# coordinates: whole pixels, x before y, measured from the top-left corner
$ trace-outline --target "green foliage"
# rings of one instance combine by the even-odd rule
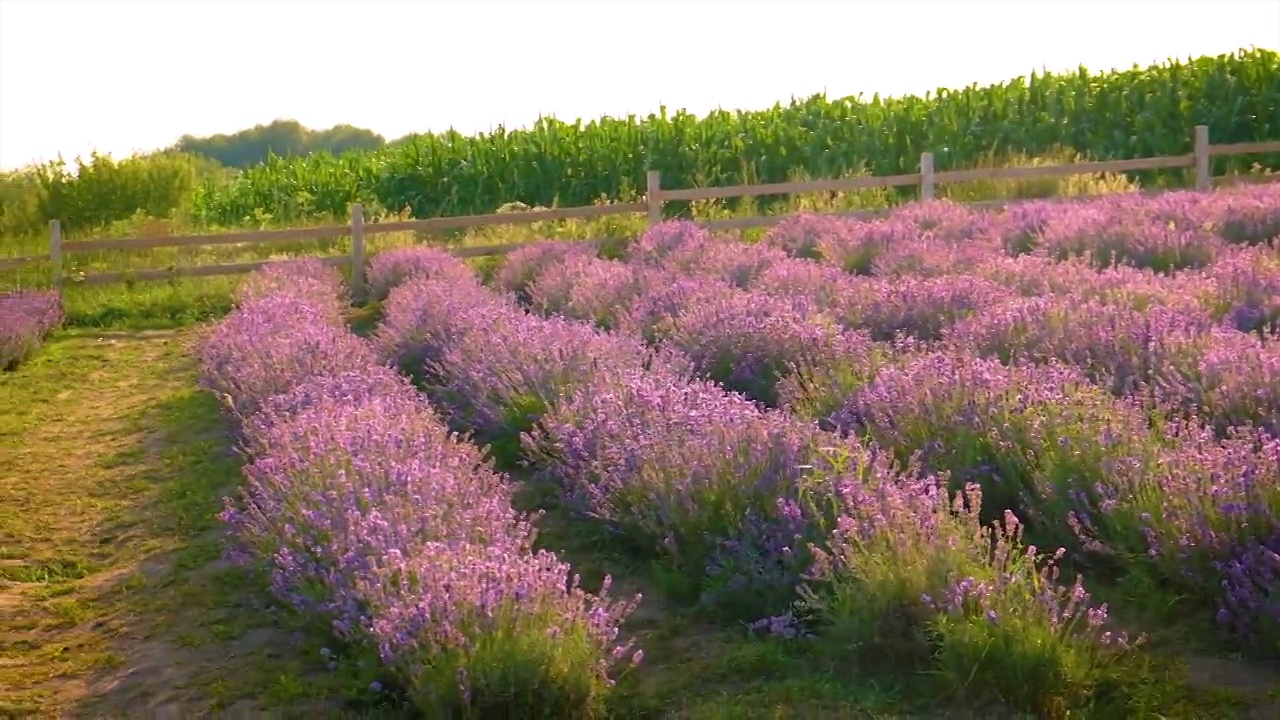
[[[352,151],[371,151],[380,149],[386,145],[385,139],[373,131],[344,124],[325,130],[311,130],[292,120],[277,120],[267,125],[260,125],[231,134],[218,134],[203,138],[185,135],[173,146],[176,151],[204,156],[230,168],[244,169],[267,161],[271,155],[286,157],[302,156],[321,152],[337,155]]]
[[[167,152],[130,157],[120,161],[95,152],[87,162],[77,157],[78,170],[71,171],[63,160],[4,174],[0,189],[0,232],[9,235],[42,233],[51,219],[59,219],[66,233],[76,233],[99,228],[138,216],[162,219],[177,218],[188,211],[194,188],[202,181],[220,182],[225,180],[225,170],[208,159],[178,153]]]
[[[238,276],[222,276],[210,278],[184,278],[155,282],[127,282],[116,285],[80,285],[72,281],[64,290],[63,294],[67,317],[65,325],[69,327],[151,329],[182,327],[209,321],[224,315],[232,309],[232,291],[242,278]]]
[[[526,612],[516,612],[508,605],[493,609],[490,631],[469,639],[463,649],[451,649],[426,657],[415,657],[402,672],[413,679],[405,694],[430,717],[477,718],[509,717],[586,720],[605,716],[606,701],[613,687],[599,671],[599,653],[585,627],[580,624],[569,626],[567,631],[553,636],[546,631],[558,618],[549,619]]]
[[[820,423],[840,409],[845,400],[871,382],[880,368],[892,361],[891,354],[878,350],[862,362],[853,362],[817,367],[803,368],[778,382],[778,393],[780,405],[799,417]]]
[[[350,153],[340,157],[324,154],[315,154],[289,160],[272,155],[263,163],[241,172],[233,183],[205,183],[196,193],[192,209],[194,219],[201,224],[223,224],[222,219],[231,219],[231,225],[259,225],[318,217],[345,217],[352,202],[364,203],[366,215],[375,216],[386,209],[371,188],[379,182],[377,156]]]
[[[36,172],[29,170],[0,173],[0,234],[20,234],[30,232],[34,229],[43,228],[46,222],[44,218],[41,200],[41,189]]]
[[[968,181],[938,185],[937,197],[958,202],[978,202],[995,199],[1021,200],[1087,196],[1138,191],[1140,186],[1124,174],[1102,173],[1092,173],[1079,175],[1034,177],[1011,179]],[[1034,156],[1024,152],[1013,152],[998,158],[991,156],[980,158],[974,163],[973,168],[1009,168],[1053,166],[1088,162],[1094,159],[1083,153],[1055,148],[1050,148],[1041,154]]]
[[[1215,144],[1280,138],[1280,52],[1256,49],[1117,72],[1031,75],[992,86],[945,90],[919,97],[829,100],[821,95],[755,112],[716,111],[701,119],[684,111],[569,123],[544,117],[528,130],[504,130],[468,137],[456,132],[406,137],[375,153],[337,157],[321,154],[247,168],[232,184],[209,184],[197,193],[198,214],[207,221],[228,225],[243,222],[257,210],[283,222],[310,212],[340,216],[354,200],[398,212],[408,207],[416,217],[486,213],[511,200],[542,207],[588,205],[602,196],[617,199],[644,187],[646,169],[661,170],[666,187],[738,185],[747,182],[784,182],[798,170],[812,177],[831,177],[866,171],[882,176],[916,172],[920,152],[933,151],[937,170],[974,167],[987,158],[1054,151],[1082,153],[1101,160],[1190,153],[1193,125],[1206,124]],[[1144,183],[1170,181],[1163,175],[1137,173]],[[1224,158],[1218,171],[1240,169]],[[1262,159],[1270,167],[1280,163],[1275,157]]]
[[[646,169],[660,169],[667,187],[729,185],[865,173],[888,175],[915,172],[920,151],[933,151],[937,170],[1002,165],[1026,165],[1085,157],[1102,160],[1188,153],[1193,125],[1207,124],[1215,144],[1280,139],[1280,52],[1255,49],[1119,72],[1033,75],[990,86],[938,91],[921,97],[827,99],[821,95],[755,112],[716,111],[700,119],[684,111],[568,123],[544,117],[530,129],[466,136],[456,132],[407,136],[390,144],[371,131],[344,125],[316,132],[284,119],[229,135],[183,138],[169,151],[117,161],[97,154],[75,175],[60,162],[0,176],[0,234],[43,234],[50,218],[61,219],[69,232],[88,231],[141,214],[154,218],[189,219],[201,227],[266,226],[347,216],[349,203],[363,202],[369,215],[407,212],[416,217],[485,213],[510,202],[549,207],[632,199],[644,187]],[[1062,193],[1062,179],[962,183],[938,188],[941,196],[964,201],[1001,193],[1026,198]],[[1073,192],[1131,188],[1135,179],[1152,186],[1184,184],[1183,170],[1086,179]],[[1280,157],[1216,159],[1216,173],[1249,172],[1249,166],[1280,167]],[[778,199],[762,196],[730,211],[758,209]],[[684,213],[687,203],[671,203],[669,213]]]
[[[1127,638],[1106,628],[1106,610],[1093,604],[1078,577],[1074,585],[1060,585],[1059,554],[1046,554],[1024,543],[1021,524],[1007,511],[1003,521],[981,524],[982,493],[969,485],[949,509],[945,493],[940,500],[919,502],[921,485],[903,491],[892,477],[876,477],[864,458],[834,456],[833,465],[849,473],[859,489],[843,500],[846,509],[801,591],[801,608],[816,622],[822,642],[849,648],[853,657],[931,675],[943,692],[971,707],[998,706],[1047,718],[1067,718],[1088,702],[1099,680],[1125,662],[1133,647]]]

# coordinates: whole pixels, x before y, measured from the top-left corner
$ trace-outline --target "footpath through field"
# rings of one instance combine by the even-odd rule
[[[55,336],[25,367],[0,375],[0,716],[35,715],[183,716],[219,706],[245,712],[239,698],[300,695],[303,684],[295,658],[305,657],[296,634],[280,630],[241,574],[221,563],[216,519],[224,494],[239,481],[239,461],[232,452],[214,399],[198,390],[187,346],[191,331],[128,332],[76,331]]]

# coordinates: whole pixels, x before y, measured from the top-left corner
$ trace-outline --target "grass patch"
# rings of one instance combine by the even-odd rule
[[[232,308],[231,293],[244,278],[229,276],[225,277],[179,279],[168,281],[130,282],[113,285],[87,285],[67,284],[63,294],[68,326],[87,328],[172,329],[219,318]]]
[[[260,581],[221,562],[221,538],[216,517],[224,496],[240,482],[240,459],[229,450],[226,429],[214,399],[198,389],[186,344],[190,331],[101,332],[78,330],[54,335],[39,354],[17,371],[0,377],[0,491],[0,715],[132,715],[162,706],[193,714],[217,707],[247,709],[263,703],[341,702],[343,667],[328,669],[326,660],[288,616],[272,609]]]

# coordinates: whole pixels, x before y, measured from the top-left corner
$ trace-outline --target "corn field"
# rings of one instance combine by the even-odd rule
[[[322,155],[272,161],[245,171],[233,184],[205,186],[196,193],[195,213],[209,221],[227,225],[251,220],[262,213],[280,221],[313,213],[342,215],[351,201],[390,211],[408,209],[417,217],[491,212],[505,202],[573,206],[643,191],[645,170],[659,169],[668,187],[786,181],[797,171],[819,178],[864,171],[882,175],[916,172],[920,152],[933,151],[937,170],[968,168],[991,154],[1019,151],[1036,154],[1060,145],[1102,160],[1189,153],[1193,125],[1208,124],[1213,143],[1280,139],[1280,52],[1255,49],[1119,72],[1034,75],[987,87],[976,86],[919,97],[862,100],[816,97],[760,111],[737,113],[718,111],[700,119],[686,112],[569,123],[544,118],[531,129],[468,137],[457,133],[418,136],[381,152],[336,158]]]
[[[1207,124],[1214,144],[1280,139],[1280,53],[1262,48],[1117,72],[1033,75],[992,86],[945,90],[922,97],[829,99],[819,96],[753,112],[718,111],[700,118],[683,111],[570,123],[543,118],[532,129],[466,136],[456,132],[411,136],[374,152],[269,159],[230,178],[214,173],[191,185],[191,172],[172,161],[154,172],[128,161],[86,174],[86,184],[61,172],[5,183],[0,217],[13,232],[21,226],[37,232],[54,216],[71,232],[87,231],[144,211],[151,217],[176,217],[200,227],[265,226],[346,215],[350,202],[362,202],[371,214],[408,211],[418,218],[491,212],[513,200],[532,206],[573,206],[633,198],[643,192],[646,169],[660,170],[664,187],[716,186],[869,173],[884,175],[916,172],[921,151],[933,151],[937,170],[987,166],[1013,155],[1068,154],[1103,160],[1190,153],[1193,125]],[[1280,169],[1280,157],[1217,158],[1215,172],[1247,170],[1252,163]],[[1184,183],[1184,171],[1136,173],[1131,177],[1145,185]],[[104,187],[110,179],[141,187]],[[22,208],[4,198],[25,197]],[[116,207],[134,197],[138,207]]]

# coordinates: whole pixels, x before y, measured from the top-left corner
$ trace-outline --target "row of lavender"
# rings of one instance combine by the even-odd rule
[[[1088,204],[1027,204],[1000,216],[940,203],[913,207],[882,222],[860,223],[809,216],[782,225],[762,244],[750,246],[711,237],[692,225],[672,224],[650,232],[629,249],[625,264],[553,244],[514,253],[496,280],[543,314],[574,317],[685,352],[698,373],[767,405],[780,405],[842,432],[866,435],[898,459],[982,485],[990,506],[1017,511],[1038,543],[1067,546],[1098,565],[1113,564],[1216,612],[1237,640],[1280,651],[1280,608],[1270,599],[1280,584],[1280,446],[1274,438],[1280,416],[1280,345],[1275,334],[1280,310],[1280,260],[1273,246],[1280,231],[1280,191],[1265,188],[1217,195],[1172,194],[1153,199],[1113,198]],[[1160,266],[1155,257],[1184,258]]]
[[[46,337],[62,323],[63,313],[58,293],[45,291],[20,291],[0,294],[0,370],[12,370],[28,358],[40,347]]]
[[[498,280],[538,311],[592,321],[613,328],[636,303],[652,305],[656,290],[665,293],[664,301],[700,307],[667,334],[686,347],[707,346],[707,332],[734,335],[721,315],[743,315],[732,304],[750,306],[753,317],[821,317],[882,342],[907,338],[927,344],[942,340],[1006,362],[1056,360],[1080,367],[1090,378],[1121,393],[1157,392],[1163,401],[1195,410],[1220,427],[1248,423],[1275,427],[1280,419],[1280,349],[1269,341],[1280,322],[1280,263],[1267,243],[1280,233],[1280,190],[1264,188],[1232,194],[1175,193],[1151,199],[1119,197],[1089,204],[1035,203],[1016,206],[1007,214],[980,213],[946,203],[915,206],[883,222],[862,223],[805,215],[779,226],[764,243],[752,247],[716,239],[694,227],[675,224],[652,234],[630,251],[630,265],[600,260],[587,253],[549,244],[515,253]],[[1174,251],[1194,244],[1207,265],[1180,270],[1137,262],[1145,249]],[[775,364],[785,364],[798,338],[787,344],[772,342]],[[629,318],[636,329],[653,334],[655,318]],[[685,289],[669,288],[672,272],[686,278]],[[1080,249],[1080,255],[1061,252],[1066,245]],[[824,262],[800,260],[814,255]]]
[[[237,308],[210,331],[197,348],[202,384],[225,399],[247,458],[245,486],[222,515],[232,531],[235,558],[267,567],[275,596],[307,617],[323,620],[356,657],[376,656],[382,664],[373,692],[388,680],[427,718],[508,715],[572,717],[598,711],[620,662],[640,659],[618,637],[619,624],[634,606],[583,592],[567,566],[550,553],[534,551],[531,519],[512,511],[510,485],[473,446],[451,433],[422,395],[391,369],[380,364],[371,346],[344,326],[345,295],[340,274],[311,260],[272,265],[250,276],[237,295]]]
[[[1219,619],[1237,637],[1276,653],[1280,611],[1269,599],[1276,588],[1280,545],[1280,475],[1275,434],[1280,413],[1280,346],[1274,334],[1280,307],[1280,262],[1271,246],[1280,230],[1280,192],[1266,188],[1239,193],[1166,195],[1152,200],[1112,199],[1085,205],[1024,204],[1005,215],[985,215],[947,204],[918,206],[878,224],[802,216],[782,226],[760,246],[746,246],[711,237],[691,225],[671,224],[650,233],[630,248],[626,264],[555,245],[536,246],[513,255],[497,280],[543,314],[572,316],[681,348],[700,373],[767,405],[781,405],[846,432],[866,434],[905,462],[915,456],[926,468],[980,481],[1001,504],[1032,520],[1037,541],[1063,543],[1216,606]],[[1213,252],[1204,268],[1134,266],[1141,246],[1157,247],[1173,236]],[[1129,254],[1124,264],[1060,254],[1066,239],[1090,250],[1111,241],[1112,256]],[[797,257],[837,258],[834,266]],[[850,265],[850,255],[874,260]]]
[[[436,250],[389,251],[374,258],[367,277],[384,300],[382,322],[372,337],[381,357],[411,375],[454,428],[471,432],[505,462],[525,462],[538,481],[554,486],[570,509],[660,565],[682,590],[723,614],[787,636],[809,632],[915,659],[965,688],[991,693],[1033,712],[1091,682],[1091,674],[1131,646],[1124,634],[1108,624],[1105,606],[1093,607],[1081,583],[1059,585],[1061,549],[1047,553],[1023,542],[1023,519],[1062,520],[1034,515],[1045,508],[1064,513],[1076,500],[1068,493],[1033,508],[1007,504],[1008,487],[927,470],[915,461],[899,465],[877,445],[830,432],[785,410],[765,407],[707,377],[768,396],[772,342],[816,351],[789,359],[807,367],[858,374],[876,342],[831,324],[807,323],[787,302],[767,305],[778,313],[747,315],[724,331],[708,319],[683,342],[671,332],[681,319],[706,310],[698,292],[710,282],[654,268],[662,278],[634,301],[597,304],[625,331],[607,331],[573,319],[528,313],[513,294],[486,289],[458,260]],[[557,262],[537,273],[531,259],[565,247],[526,252],[507,265],[500,279],[520,285],[537,274],[539,286]],[[675,224],[652,231],[631,249],[637,260],[661,245],[674,254],[681,242],[666,242],[687,229]],[[1036,382],[1085,384],[1065,373]],[[1024,683],[1028,672],[1043,673],[1044,683]],[[1056,547],[1079,546],[1065,531]],[[954,480],[962,491],[954,501],[945,488]],[[1047,390],[1039,400],[1050,409],[1055,398]],[[983,501],[988,489],[994,490],[997,502]],[[600,275],[579,276],[587,286]],[[735,340],[717,343],[736,330]]]

